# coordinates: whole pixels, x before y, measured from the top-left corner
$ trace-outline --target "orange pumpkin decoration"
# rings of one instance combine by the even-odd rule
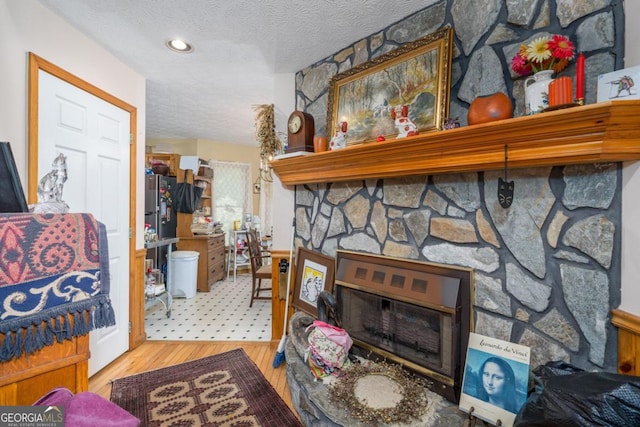
[[[497,92],[493,94],[476,97],[471,104],[468,111],[467,120],[468,124],[472,125],[505,119],[513,117],[513,108],[511,100],[503,92]]]

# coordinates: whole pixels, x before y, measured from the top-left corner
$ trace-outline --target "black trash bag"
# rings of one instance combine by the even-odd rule
[[[203,188],[195,186],[187,181],[187,172],[185,169],[184,176],[184,180],[176,185],[175,195],[173,205],[173,209],[178,212],[185,213],[194,213],[197,209],[203,192]]]
[[[535,387],[516,417],[513,427],[607,426],[615,427],[640,426],[640,377],[604,372],[587,372],[563,362],[550,362],[533,370]]]

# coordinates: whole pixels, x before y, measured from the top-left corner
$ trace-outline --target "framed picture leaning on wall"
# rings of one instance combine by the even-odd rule
[[[297,250],[296,260],[294,290],[292,304],[294,307],[318,318],[317,299],[321,291],[325,291],[332,292],[335,278],[335,259],[329,256],[301,247]]]
[[[530,357],[531,352],[529,347],[470,332],[462,388],[459,405],[460,410],[469,413],[473,416],[496,425],[499,420],[501,425],[507,427],[513,426],[516,415],[527,399]]]
[[[597,102],[616,100],[636,100],[640,99],[640,91],[637,85],[640,85],[640,66],[635,66],[599,75],[597,85]]]

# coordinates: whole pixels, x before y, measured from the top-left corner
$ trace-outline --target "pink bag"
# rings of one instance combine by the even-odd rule
[[[330,375],[339,375],[339,371],[348,360],[348,354],[352,344],[352,340],[345,330],[322,321],[316,320],[306,330],[312,329],[308,337],[309,349],[308,362],[315,377],[319,378]]]
[[[140,424],[140,420],[112,402],[92,392],[82,392],[75,395],[68,389],[61,387],[52,390],[33,404],[33,406],[62,406],[64,409],[64,420],[65,426],[84,427],[138,427]]]

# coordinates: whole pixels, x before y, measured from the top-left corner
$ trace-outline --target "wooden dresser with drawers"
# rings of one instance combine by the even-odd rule
[[[177,245],[178,251],[195,251],[199,253],[198,261],[197,282],[197,291],[202,292],[208,292],[213,284],[218,281],[224,279],[225,275],[225,233],[210,235],[195,235],[192,237],[180,237]]]

